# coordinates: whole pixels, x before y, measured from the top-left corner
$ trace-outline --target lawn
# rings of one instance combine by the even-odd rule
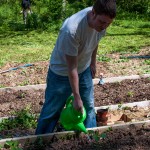
[[[47,31],[37,30],[11,31],[8,29],[4,29],[2,26],[0,29],[0,67],[4,66],[8,63],[30,63],[49,60],[49,57],[55,44],[56,39],[58,34],[58,32]],[[142,47],[145,47],[150,45],[150,24],[147,20],[141,19],[118,20],[116,19],[108,29],[107,32],[106,36],[102,39],[100,43],[99,42],[98,58],[102,55],[118,52],[121,53],[135,53],[139,51]]]

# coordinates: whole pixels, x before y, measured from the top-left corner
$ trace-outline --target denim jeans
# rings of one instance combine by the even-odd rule
[[[72,90],[70,85],[69,78],[66,76],[61,76],[56,74],[52,72],[50,68],[49,69],[47,77],[47,86],[45,92],[45,100],[38,122],[37,128],[35,134],[41,134],[52,133],[59,119],[60,115],[61,112],[65,105],[67,98],[72,94]],[[86,110],[87,115],[86,119],[84,123],[86,128],[96,127],[96,121],[94,105],[93,86],[92,78],[90,68],[87,68],[83,73],[79,74],[79,89],[81,98],[83,102],[83,104]]]

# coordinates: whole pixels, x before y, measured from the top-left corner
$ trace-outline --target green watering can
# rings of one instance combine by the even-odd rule
[[[62,111],[60,117],[60,122],[65,129],[68,130],[75,130],[80,131],[86,133],[87,133],[87,131],[83,123],[86,118],[86,111],[84,107],[83,108],[83,113],[82,113],[78,111],[73,108],[73,102],[74,98],[75,97],[71,96],[67,99],[66,106]]]

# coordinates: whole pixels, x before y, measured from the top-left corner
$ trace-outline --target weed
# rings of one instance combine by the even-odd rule
[[[5,86],[2,84],[0,84],[0,88],[4,88]]]
[[[102,61],[106,62],[110,62],[111,58],[108,57],[104,55],[100,56],[99,56],[97,60],[101,62],[104,62]]]
[[[131,107],[127,106],[121,108],[124,110],[131,110]]]
[[[117,60],[117,63],[126,62],[128,62],[130,60],[126,58],[122,58],[122,59]]]
[[[112,127],[107,127],[109,128],[105,131],[109,132],[113,130]]]
[[[27,72],[24,68],[21,72],[21,76],[22,75],[26,76]]]
[[[20,99],[25,98],[26,93],[22,92],[20,92],[17,97],[18,98]]]
[[[134,93],[135,92],[129,91],[127,94],[128,97],[133,97]]]
[[[27,108],[23,109],[21,111],[17,111],[12,114],[16,117],[11,117],[7,119],[3,119],[0,123],[0,131],[13,129],[14,128],[21,128],[26,129],[31,128],[35,128],[37,124],[37,118],[38,116],[31,113],[31,112],[30,108]]]
[[[12,150],[24,150],[21,148],[19,148],[19,142],[17,141],[6,141],[4,145],[4,148]]]
[[[29,81],[28,80],[24,80],[21,84],[18,85],[23,86],[30,84],[29,83]]]
[[[122,104],[118,104],[118,110],[120,110],[122,106]]]
[[[144,62],[146,65],[150,65],[150,60],[149,59],[145,59],[147,60],[144,60]]]

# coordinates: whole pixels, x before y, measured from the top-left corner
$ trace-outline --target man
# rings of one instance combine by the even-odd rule
[[[21,7],[22,5],[22,9],[21,13],[23,13],[23,19],[25,25],[27,22],[27,14],[30,13],[31,14],[32,13],[31,9],[31,5],[30,0],[22,0]]]
[[[36,134],[40,134],[51,133],[54,129],[59,118],[62,110],[65,105],[67,99],[73,92],[74,98],[73,105],[75,109],[81,112],[84,105],[87,115],[86,119],[84,123],[86,128],[96,127],[96,120],[94,106],[94,95],[92,79],[95,75],[96,71],[96,55],[99,41],[105,34],[106,29],[112,22],[116,15],[116,4],[115,0],[96,0],[95,4],[91,7],[86,8],[78,12],[65,20],[61,29],[55,46],[51,56],[50,64],[48,73],[47,78],[47,85],[45,93],[45,102],[42,109],[36,130]]]

